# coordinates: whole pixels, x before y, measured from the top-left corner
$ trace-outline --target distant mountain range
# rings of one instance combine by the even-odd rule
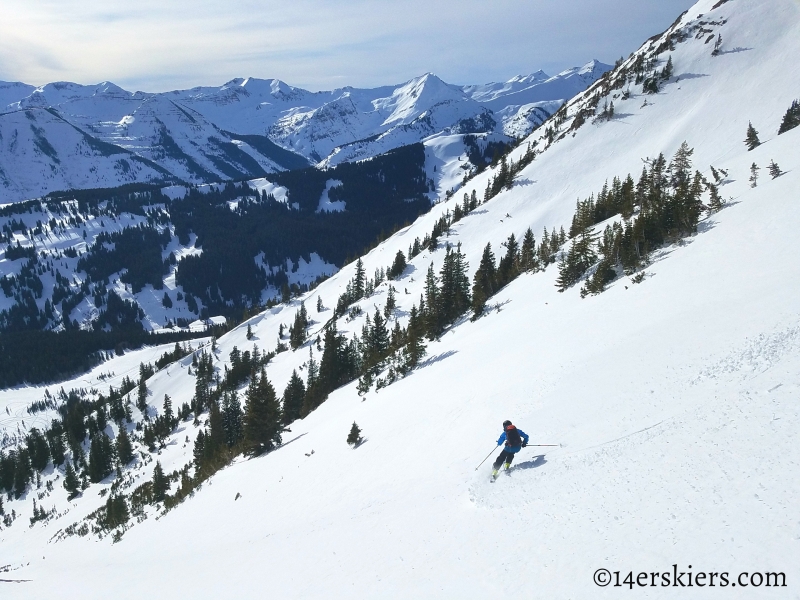
[[[38,196],[56,190],[114,187],[129,183],[163,181],[201,183],[250,178],[311,165],[327,166],[366,158],[440,134],[492,132],[511,137],[525,136],[570,98],[585,89],[611,67],[595,60],[552,77],[541,71],[500,83],[460,86],[449,84],[429,73],[399,85],[365,89],[346,87],[330,91],[312,92],[275,80],[235,79],[219,87],[200,87],[163,93],[129,92],[109,82],[93,85],[58,82],[36,87],[22,83],[0,83],[0,200],[7,202]]]

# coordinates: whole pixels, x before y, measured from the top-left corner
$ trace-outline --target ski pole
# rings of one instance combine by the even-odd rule
[[[561,447],[561,444],[526,444],[526,447]]]
[[[489,458],[496,448],[498,446],[494,446],[496,447],[487,455],[475,469],[477,471],[478,468]]]

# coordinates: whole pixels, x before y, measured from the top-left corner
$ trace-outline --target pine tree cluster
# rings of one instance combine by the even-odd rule
[[[297,311],[293,325],[290,328],[289,333],[290,345],[293,350],[295,350],[302,346],[306,339],[306,332],[309,325],[309,321],[307,312],[304,303],[301,303],[300,309]]]
[[[578,203],[570,230],[571,243],[569,249],[560,253],[557,286],[560,292],[575,284],[596,264],[595,270],[582,290],[582,295],[600,293],[620,272],[633,273],[647,263],[649,254],[653,249],[671,240],[694,233],[703,210],[718,210],[722,205],[717,186],[692,168],[692,149],[684,141],[668,165],[662,153],[655,159],[646,162],[639,180],[635,185],[629,174],[624,181],[615,178],[610,189],[606,184],[597,196]],[[616,214],[622,214],[624,225],[618,222],[607,226],[601,236],[592,232],[594,225]],[[702,195],[707,191],[710,195],[710,204],[707,208],[702,202]]]
[[[800,101],[794,100],[784,116],[778,131],[779,135],[784,133],[796,127],[800,126]]]

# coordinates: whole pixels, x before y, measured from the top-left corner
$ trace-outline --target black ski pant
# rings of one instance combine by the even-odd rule
[[[510,464],[514,457],[514,453],[504,449],[497,458],[494,463],[494,469],[499,469],[504,462]]]

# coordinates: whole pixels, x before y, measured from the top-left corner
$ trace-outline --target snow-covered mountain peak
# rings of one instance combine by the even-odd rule
[[[512,84],[516,83],[523,84],[528,84],[541,81],[547,80],[550,76],[540,69],[534,73],[527,75],[520,75],[514,76],[506,82]]]
[[[592,81],[600,76],[604,73],[612,68],[612,67],[595,59],[582,66],[569,68],[564,70],[552,78],[550,79],[570,79],[576,77],[586,80],[593,78]]]
[[[461,102],[468,100],[463,91],[455,86],[451,86],[432,73],[428,73],[413,79],[394,90],[390,97],[378,99],[372,102],[376,109],[386,115],[383,125],[402,124],[409,123],[436,104],[451,101]]]
[[[296,89],[283,81],[279,79],[271,79],[270,82],[270,92],[273,96],[278,97],[283,97],[285,98],[291,96],[295,93]]]

